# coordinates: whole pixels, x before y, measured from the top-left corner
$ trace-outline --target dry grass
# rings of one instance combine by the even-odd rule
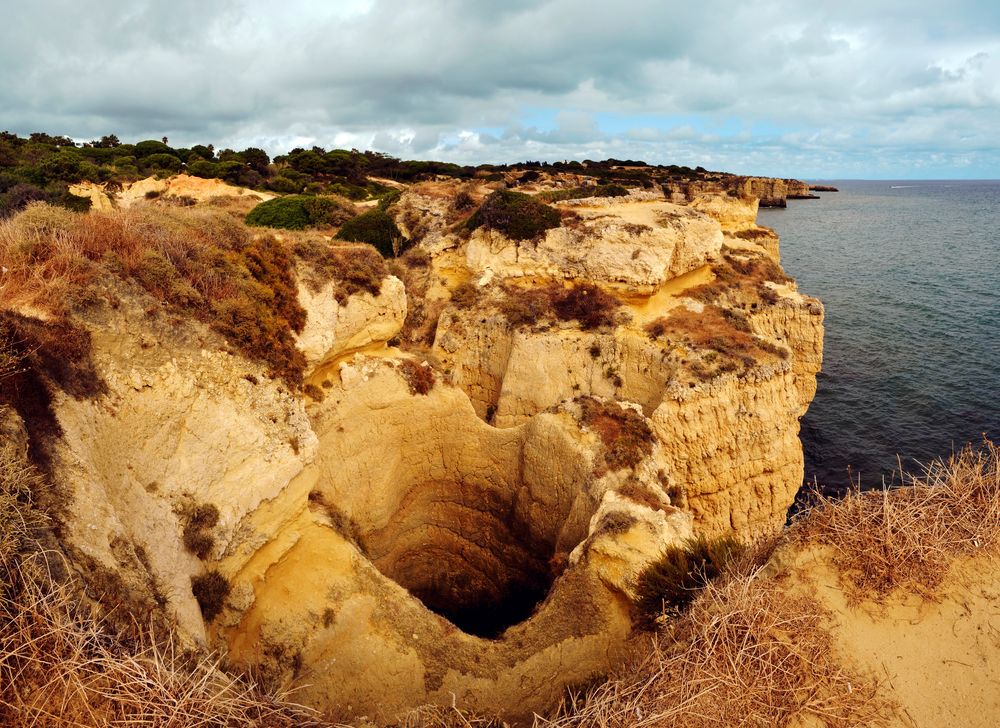
[[[629,665],[621,678],[612,679],[583,694],[566,699],[561,714],[551,720],[537,720],[537,727],[592,726],[603,728],[638,728],[644,726],[669,726],[681,728],[788,725],[791,720],[815,721],[826,726],[882,725],[886,722],[890,706],[879,697],[876,685],[840,666],[834,656],[832,638],[823,626],[824,612],[817,601],[806,596],[790,597],[775,580],[761,578],[750,560],[744,560],[722,580],[708,584],[687,613],[645,650],[635,664]]]
[[[706,303],[712,303],[723,297],[731,297],[752,299],[761,299],[772,304],[778,299],[775,294],[763,283],[768,282],[783,284],[792,280],[775,260],[763,253],[755,253],[743,250],[734,251],[724,247],[722,259],[711,267],[715,277],[713,281],[688,289],[684,295]]]
[[[581,422],[598,436],[602,443],[601,456],[595,464],[595,471],[599,474],[609,471],[634,468],[653,451],[654,436],[653,431],[644,417],[633,409],[587,396],[576,399],[581,409]]]
[[[151,634],[140,632],[130,635],[114,635],[77,605],[70,588],[44,591],[30,584],[16,600],[4,599],[0,606],[4,619],[0,632],[0,724],[60,728],[68,726],[253,726],[281,727],[325,725],[310,710],[286,701],[284,696],[269,696],[247,682],[225,675],[210,658],[185,654],[169,643],[160,645]]]
[[[591,330],[615,325],[616,317],[621,305],[619,300],[596,285],[589,283],[575,283],[567,288],[557,282],[526,289],[514,286],[504,286],[498,306],[499,311],[507,320],[511,328],[541,324],[555,320],[566,322],[575,321],[582,330]]]
[[[47,521],[34,502],[44,483],[38,472],[7,442],[0,445],[0,725],[46,728],[124,726],[265,726],[270,728],[323,725],[312,711],[287,701],[287,695],[270,696],[244,680],[225,675],[208,656],[182,653],[174,644],[132,624],[127,631],[113,631],[108,623],[96,620],[73,582],[60,583],[52,571],[63,564],[59,554],[43,551],[38,538]]]
[[[42,205],[35,205],[0,225],[0,308],[39,312],[59,321],[76,307],[96,302],[93,283],[114,277],[135,283],[170,310],[207,322],[246,356],[269,363],[272,372],[294,386],[300,383],[305,360],[295,347],[293,333],[301,330],[306,316],[298,302],[290,252],[273,237],[251,237],[245,227],[223,212],[149,205],[120,211],[74,215]]]
[[[935,462],[919,477],[910,477],[907,486],[863,493],[855,488],[840,500],[816,494],[817,506],[791,530],[790,536],[799,543],[824,545],[833,549],[835,564],[844,578],[849,598],[879,601],[898,589],[906,589],[931,599],[955,558],[985,553],[996,554],[1000,548],[1000,449],[987,439],[980,450],[967,447],[944,462]]]
[[[708,352],[700,361],[693,362],[690,367],[692,373],[705,381],[726,372],[739,372],[755,367],[758,363],[788,358],[789,350],[754,335],[746,318],[740,311],[707,304],[699,314],[685,307],[676,307],[668,316],[659,318],[647,325],[646,330],[650,337],[681,341],[693,349]]]

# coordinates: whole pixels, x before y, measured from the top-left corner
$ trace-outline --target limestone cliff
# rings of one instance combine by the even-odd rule
[[[745,539],[780,528],[803,475],[797,424],[812,398],[822,355],[822,305],[798,292],[777,263],[777,237],[755,224],[756,199],[702,189],[679,205],[656,191],[555,203],[555,222],[534,237],[518,239],[493,226],[469,227],[469,214],[495,189],[486,184],[431,183],[408,188],[390,209],[413,246],[392,271],[349,286],[343,266],[318,276],[309,256],[294,258],[302,239],[269,242],[289,256],[294,284],[260,299],[303,314],[290,340],[300,380],[268,367],[266,346],[253,358],[235,346],[232,334],[253,337],[247,328],[157,313],[147,294],[127,286],[102,292],[74,315],[90,339],[90,364],[100,385],[86,396],[51,385],[53,425],[47,432],[48,473],[71,494],[60,519],[62,548],[97,600],[168,617],[186,641],[218,649],[231,669],[249,671],[338,720],[364,715],[384,722],[421,703],[452,704],[520,719],[557,702],[566,685],[581,684],[607,671],[632,629],[634,578],[667,547],[694,535],[733,532]]]

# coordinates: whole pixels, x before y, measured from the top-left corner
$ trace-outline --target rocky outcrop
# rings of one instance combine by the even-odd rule
[[[309,313],[304,329],[297,337],[297,346],[305,356],[309,372],[331,363],[347,354],[386,342],[397,334],[403,326],[407,311],[406,293],[402,282],[394,276],[387,276],[382,282],[378,295],[362,293],[349,297],[343,304],[338,300],[336,279],[328,281],[315,290],[300,282],[298,293],[300,300]]]
[[[136,291],[87,310],[93,365],[104,387],[91,399],[57,395],[50,473],[73,490],[62,524],[64,549],[97,598],[170,618],[185,641],[219,650],[233,669],[247,670],[335,719],[391,722],[407,709],[430,701],[523,719],[556,703],[566,688],[607,672],[632,631],[634,580],[650,562],[695,534],[754,536],[780,528],[803,475],[797,423],[811,399],[822,354],[822,305],[798,292],[777,265],[777,237],[754,223],[755,197],[699,190],[684,206],[646,194],[559,203],[561,224],[531,240],[512,240],[496,230],[467,230],[452,197],[458,187],[440,183],[404,193],[393,213],[418,248],[391,274],[347,288],[331,262],[324,281],[301,260],[295,276],[306,322],[294,340],[305,361],[306,396],[245,358],[205,324],[155,315]],[[408,338],[409,294],[420,308],[434,345]],[[466,186],[474,204],[491,189]],[[421,287],[406,288],[414,270],[421,270]]]
[[[182,199],[192,202],[205,202],[217,198],[235,198],[246,199],[258,202],[273,199],[276,195],[269,193],[231,185],[217,179],[206,179],[182,174],[163,179],[151,177],[114,187],[90,182],[84,182],[68,186],[69,192],[74,195],[91,199],[91,209],[102,211],[110,210],[116,207],[128,208],[134,204],[151,198]]]
[[[786,207],[788,199],[819,199],[816,195],[811,194],[808,184],[799,180],[761,177],[748,177],[732,175],[717,175],[713,177],[687,180],[672,180],[662,185],[667,198],[688,203],[700,196],[727,196],[741,198],[757,198],[760,207]]]

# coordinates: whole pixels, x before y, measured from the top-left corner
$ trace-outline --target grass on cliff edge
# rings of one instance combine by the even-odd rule
[[[292,255],[285,245],[271,236],[251,236],[246,228],[227,214],[210,210],[143,206],[122,210],[77,214],[36,202],[14,217],[0,223],[0,308],[38,313],[54,322],[65,321],[72,311],[103,299],[112,306],[117,305],[114,297],[99,284],[113,276],[141,287],[171,313],[191,316],[212,326],[236,349],[249,358],[266,362],[272,372],[294,386],[300,384],[305,360],[295,345],[294,336],[305,324],[305,312],[298,302]]]
[[[787,725],[798,720],[831,726],[884,725],[891,707],[874,683],[837,662],[821,608],[810,596],[793,597],[758,567],[767,552],[734,560],[719,579],[707,584],[682,618],[668,622],[657,640],[645,644],[617,675],[582,694],[570,694],[555,717],[536,719],[536,728],[574,726],[614,727],[649,726]],[[40,524],[42,516],[33,510],[32,493],[39,485],[38,477],[6,445],[0,465],[0,725],[206,725],[327,726],[307,710],[222,673],[209,657],[182,653],[146,632],[115,633],[85,612],[69,586],[56,586],[38,558],[41,548],[27,524]],[[988,441],[981,450],[966,449],[947,462],[934,464],[908,487],[880,493],[856,493],[841,501],[827,500],[797,522],[785,538],[794,543],[824,543],[835,551],[844,575],[869,599],[896,589],[933,589],[954,559],[971,554],[998,554],[1000,547],[1000,449]],[[399,726],[488,726],[502,723],[470,716],[455,708],[424,708],[400,719]]]
[[[776,577],[764,577],[759,571],[770,549],[733,560],[718,580],[708,583],[678,620],[664,621],[664,631],[615,676],[582,694],[569,694],[558,717],[538,723],[549,728],[585,726],[612,728],[671,725],[681,728],[705,728],[723,725],[810,725],[843,726],[887,724],[894,705],[869,678],[856,674],[837,660],[823,607],[813,597],[789,594]],[[935,463],[907,486],[880,492],[852,492],[844,500],[822,499],[781,538],[796,548],[820,544],[831,548],[849,598],[879,602],[895,590],[907,590],[931,599],[953,563],[964,556],[1000,554],[1000,448],[987,440],[979,450],[968,447],[946,461]]]

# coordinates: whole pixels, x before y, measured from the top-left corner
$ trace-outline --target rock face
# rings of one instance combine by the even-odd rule
[[[797,424],[813,396],[822,354],[822,305],[796,291],[777,265],[777,237],[753,223],[758,203],[749,196],[699,190],[685,206],[643,195],[559,204],[564,224],[531,241],[514,241],[495,230],[460,231],[446,187],[406,191],[395,212],[425,257],[418,267],[384,278],[378,291],[337,296],[337,281],[297,290],[308,319],[296,342],[307,362],[308,398],[267,375],[261,366],[229,352],[220,337],[202,324],[150,320],[140,298],[90,312],[87,322],[104,391],[92,400],[59,395],[53,405],[61,432],[53,443],[52,476],[74,488],[65,518],[64,549],[95,591],[112,587],[134,612],[157,611],[174,620],[182,638],[222,650],[229,665],[296,691],[296,698],[336,719],[387,722],[420,703],[452,704],[521,720],[556,703],[566,687],[605,673],[632,629],[634,578],[666,548],[699,533],[753,536],[779,528],[803,476]],[[423,270],[421,311],[441,311],[429,324],[434,346],[422,348],[408,339],[412,270]],[[226,586],[206,595],[206,574]]]
[[[104,185],[86,182],[68,186],[70,193],[77,196],[91,199],[92,209],[102,211],[112,210],[115,206],[128,207],[149,197],[182,198],[198,202],[204,202],[217,198],[244,198],[257,202],[273,199],[276,195],[231,185],[216,179],[205,179],[182,174],[165,179],[151,177],[131,183],[127,183],[119,189],[111,189]]]
[[[700,195],[718,196],[723,195],[740,198],[756,198],[760,207],[786,207],[787,199],[819,199],[812,194],[807,183],[798,180],[790,179],[755,177],[745,177],[725,174],[714,179],[702,179],[673,182],[664,185],[664,192],[672,199],[682,201],[691,201]]]

